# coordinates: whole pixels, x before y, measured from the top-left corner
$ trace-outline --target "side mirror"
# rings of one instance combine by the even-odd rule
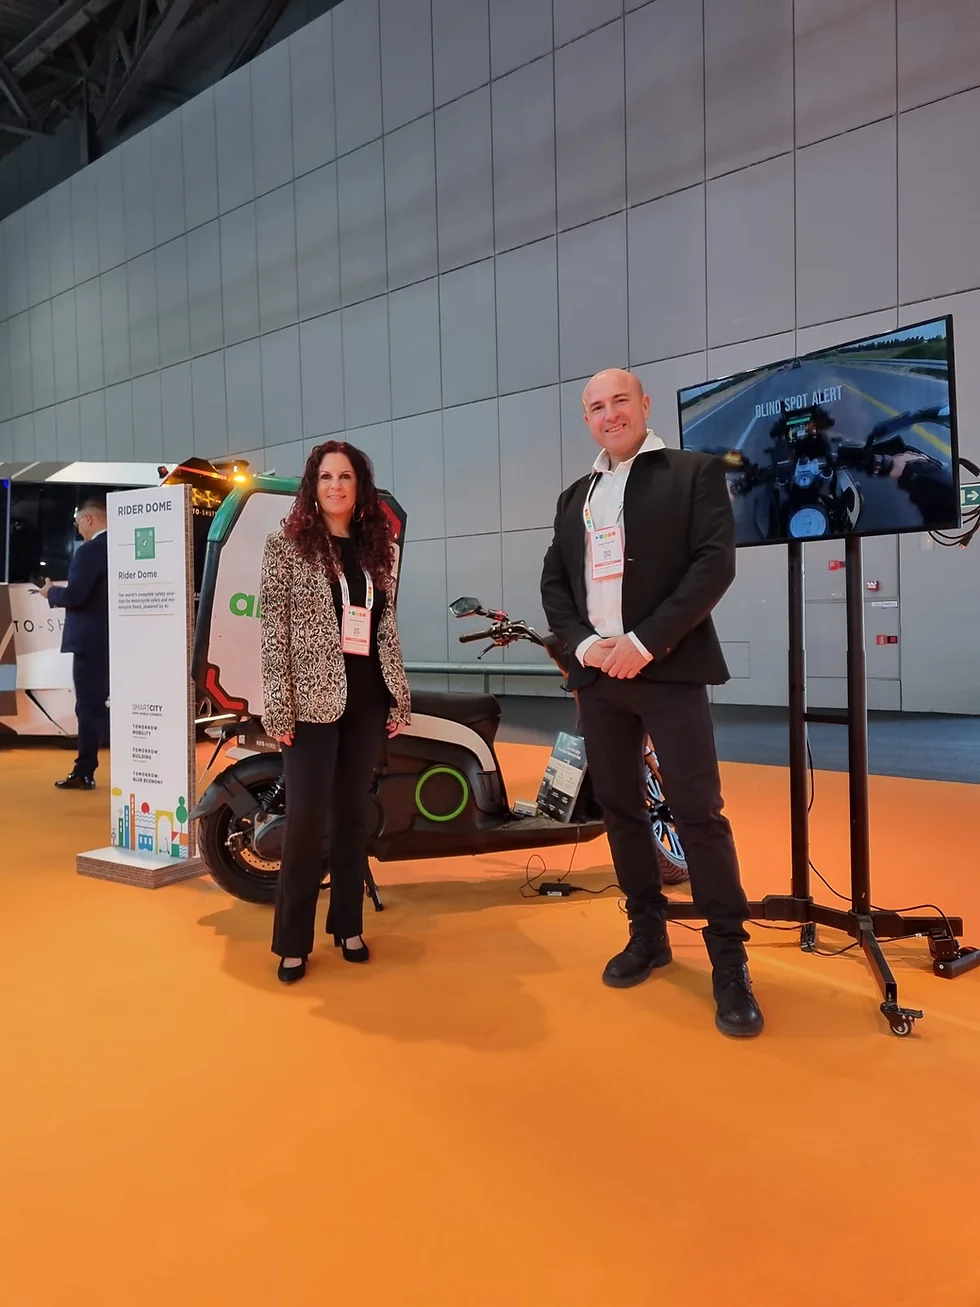
[[[459,598],[451,604],[449,610],[455,618],[463,618],[475,615],[482,612],[482,606],[479,600],[473,597],[468,597],[464,596]]]

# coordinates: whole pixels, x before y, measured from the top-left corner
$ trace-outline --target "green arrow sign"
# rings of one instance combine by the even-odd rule
[[[980,484],[964,484],[960,486],[961,503],[961,507],[965,509],[976,507],[980,507]]]

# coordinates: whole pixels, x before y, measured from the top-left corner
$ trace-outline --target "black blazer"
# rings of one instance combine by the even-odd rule
[[[627,553],[623,579],[623,630],[633,632],[654,657],[639,674],[644,679],[709,685],[726,683],[730,677],[710,614],[730,586],[735,576],[734,521],[722,461],[699,453],[665,449],[638,454],[627,481],[623,517]],[[544,560],[541,588],[543,608],[553,632],[563,640],[572,655],[569,686],[572,690],[591,683],[599,672],[582,666],[573,654],[581,642],[595,633],[589,623],[585,587],[586,538],[582,512],[592,477],[590,473],[565,490],[558,500],[554,538]]]
[[[49,606],[67,610],[61,645],[62,651],[107,658],[109,638],[108,625],[107,536],[104,532],[94,539],[80,545],[70,563],[67,586],[54,586],[48,593]]]

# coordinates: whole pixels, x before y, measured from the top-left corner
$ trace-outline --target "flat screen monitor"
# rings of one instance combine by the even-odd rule
[[[725,460],[739,546],[952,529],[960,522],[952,318],[945,316],[887,333],[838,345],[678,391],[681,448],[720,455]]]

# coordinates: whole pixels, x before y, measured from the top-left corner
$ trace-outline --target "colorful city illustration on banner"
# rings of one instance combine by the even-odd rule
[[[155,810],[145,801],[137,805],[136,795],[130,794],[128,804],[119,804],[115,810],[115,819],[112,825],[112,846],[152,855],[184,859],[189,858],[189,838],[187,828],[188,812],[185,797],[180,795],[173,811]],[[122,790],[113,787],[114,800],[122,797]]]

